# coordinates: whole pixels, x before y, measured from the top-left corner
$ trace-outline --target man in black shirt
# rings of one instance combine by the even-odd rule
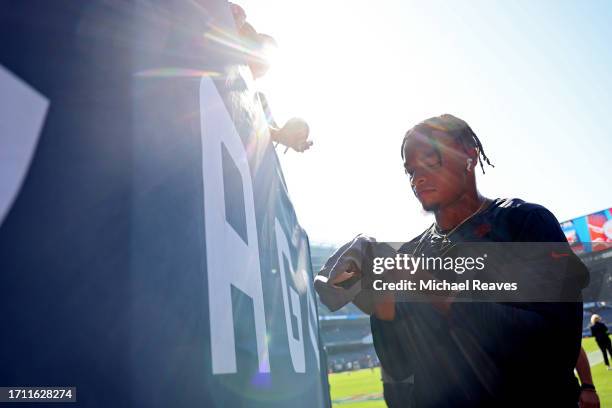
[[[486,302],[456,302],[450,297],[432,302],[402,302],[391,299],[376,304],[371,320],[374,342],[381,364],[387,375],[401,382],[411,370],[414,374],[414,407],[461,407],[536,406],[577,407],[576,381],[573,372],[580,348],[582,315],[580,292],[588,280],[588,272],[567,246],[566,256],[571,256],[577,272],[569,288],[575,301],[550,303]],[[467,123],[451,115],[443,115],[425,120],[407,132],[402,144],[402,157],[412,190],[424,209],[435,214],[435,224],[399,249],[404,253],[438,257],[451,245],[464,242],[499,242],[566,243],[566,239],[554,215],[544,207],[517,199],[488,199],[478,192],[474,171],[477,164],[490,164],[479,140]],[[353,271],[331,283],[336,284],[361,272]],[[559,270],[559,279],[566,275]]]

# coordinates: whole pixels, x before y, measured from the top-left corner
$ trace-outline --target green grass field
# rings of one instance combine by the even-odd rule
[[[592,374],[595,386],[597,390],[600,400],[600,407],[605,408],[612,407],[612,371],[607,371],[606,367],[602,362],[591,367]],[[589,353],[594,351],[599,353],[599,349],[593,338],[583,339],[582,345],[585,351]]]
[[[329,381],[333,406],[339,408],[385,408],[386,406],[382,397],[382,384],[380,380],[380,370],[376,367],[374,370],[364,369],[358,371],[329,374]],[[612,408],[612,371],[608,371],[602,362],[591,367],[594,382],[598,392],[602,408]],[[598,348],[593,338],[583,339],[583,346],[586,352],[598,351]]]
[[[594,338],[590,337],[591,338],[584,338],[582,342],[582,346],[587,354],[593,351],[599,350]]]
[[[334,407],[352,408],[382,408],[386,407],[382,395],[382,384],[380,380],[380,368],[372,369],[364,369],[356,371],[330,374],[329,379],[332,403]]]

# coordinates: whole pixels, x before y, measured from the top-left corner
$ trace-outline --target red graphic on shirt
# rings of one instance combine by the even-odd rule
[[[568,257],[569,255],[569,253],[560,253],[553,251],[551,251],[551,257],[556,259],[564,257]]]
[[[475,235],[481,238],[483,237],[490,232],[492,228],[490,223],[484,223],[479,225],[474,229],[474,231]]]

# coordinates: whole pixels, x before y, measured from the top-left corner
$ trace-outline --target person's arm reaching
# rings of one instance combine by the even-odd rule
[[[598,396],[594,387],[589,362],[587,356],[583,348],[581,346],[579,356],[575,367],[581,384],[581,389],[579,401],[579,408],[599,408],[600,405]]]
[[[292,118],[281,128],[276,128],[272,126],[269,127],[271,139],[286,146],[293,149],[298,152],[303,152],[307,150],[312,146],[313,142],[308,140],[309,134],[309,126],[303,119],[297,118]]]
[[[310,132],[309,126],[306,121],[300,118],[293,118],[288,120],[283,127],[279,127],[273,115],[267,98],[263,92],[258,92],[257,94],[264,112],[270,135],[270,139],[274,142],[282,144],[288,148],[291,148],[298,152],[303,152],[311,147],[313,142],[308,139]]]
[[[395,248],[383,243],[376,243],[376,239],[362,235],[358,235],[351,241],[339,248],[326,262],[315,278],[314,286],[322,303],[326,305],[331,311],[336,311],[349,302],[353,302],[360,310],[369,315],[374,314],[382,320],[393,320],[395,310],[393,296],[388,293],[379,293],[368,289],[367,281],[372,278],[371,259],[375,256],[391,257],[396,254]]]

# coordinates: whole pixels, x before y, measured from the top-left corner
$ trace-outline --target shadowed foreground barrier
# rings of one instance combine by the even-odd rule
[[[123,407],[133,406],[188,407],[325,407],[330,405],[325,360],[320,345],[307,235],[298,224],[253,86],[253,80],[235,45],[235,29],[227,2],[218,0],[149,2],[71,1],[0,2],[0,303],[3,333],[0,339],[0,386],[76,386],[76,406]]]

